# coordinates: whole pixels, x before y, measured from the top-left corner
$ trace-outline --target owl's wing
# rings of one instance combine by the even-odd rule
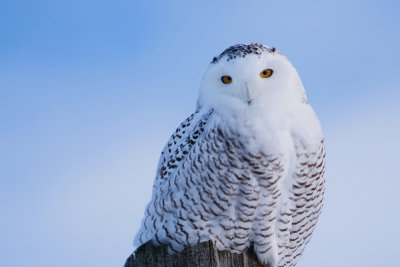
[[[159,200],[164,201],[162,190],[163,186],[169,188],[168,184],[176,174],[181,169],[181,165],[190,154],[193,147],[198,141],[202,135],[213,114],[213,109],[205,111],[203,110],[197,111],[191,115],[184,121],[181,124],[172,135],[162,151],[158,165],[155,180],[153,186],[153,196],[145,211],[145,215],[142,221],[142,226],[135,238],[134,243],[135,246],[139,246],[144,243],[153,238],[156,231],[163,224],[156,220],[164,217],[156,211],[160,208],[165,209],[164,202],[161,205]]]
[[[207,122],[213,114],[213,109],[206,112],[197,111],[190,116],[184,121],[180,125],[172,135],[162,151],[158,165],[154,186],[156,188],[164,181],[165,181],[172,177],[179,166],[184,159],[189,153],[194,144],[197,142],[204,131]]]

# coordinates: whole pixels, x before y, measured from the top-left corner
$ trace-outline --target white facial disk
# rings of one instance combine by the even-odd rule
[[[236,45],[229,48],[211,62],[205,74],[200,87],[200,92],[198,100],[198,109],[206,106],[215,109],[222,106],[240,109],[249,108],[256,106],[260,108],[271,106],[284,106],[303,103],[306,103],[305,92],[300,79],[295,69],[292,65],[283,55],[272,48],[259,44],[250,44],[248,45]]]

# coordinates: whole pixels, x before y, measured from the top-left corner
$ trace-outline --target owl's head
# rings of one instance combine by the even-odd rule
[[[259,44],[247,44],[249,45],[238,44],[230,47],[212,60],[203,78],[200,88],[200,92],[197,104],[199,109],[205,106],[213,108],[224,106],[237,107],[240,109],[258,106],[258,107],[290,105],[297,103],[307,103],[303,86],[297,72],[290,62],[280,53],[275,49]]]

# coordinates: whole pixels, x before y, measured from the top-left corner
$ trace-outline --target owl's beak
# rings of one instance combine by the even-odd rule
[[[247,82],[245,84],[245,89],[247,101],[247,102],[249,106],[252,102],[253,101],[253,97],[252,97],[248,87]]]

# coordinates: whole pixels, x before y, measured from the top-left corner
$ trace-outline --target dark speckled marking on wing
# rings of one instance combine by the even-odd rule
[[[161,154],[160,164],[159,165],[156,179],[166,179],[178,166],[186,156],[189,152],[192,147],[197,141],[200,135],[204,132],[204,128],[209,118],[213,112],[211,109],[210,111],[201,117],[198,121],[194,121],[194,117],[199,114],[196,112],[190,116],[183,122],[181,124],[172,135],[170,139]]]

